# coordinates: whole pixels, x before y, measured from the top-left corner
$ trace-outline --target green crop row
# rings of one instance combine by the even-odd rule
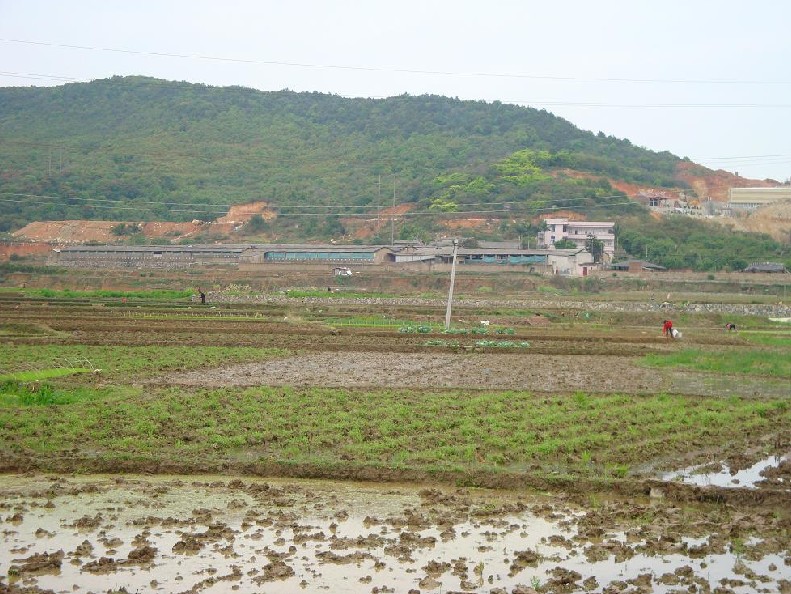
[[[791,422],[791,406],[786,399],[703,398],[662,394],[653,396],[576,394],[551,396],[514,391],[485,392],[443,391],[424,393],[412,391],[274,387],[201,389],[115,387],[96,390],[85,388],[46,388],[42,397],[27,388],[8,387],[0,400],[0,450],[37,459],[46,466],[47,456],[80,455],[158,461],[178,460],[185,463],[226,465],[236,463],[323,464],[424,470],[542,472],[558,471],[573,474],[622,476],[644,461],[698,449],[738,449],[753,435],[784,431]]]
[[[135,300],[183,300],[189,298],[195,293],[191,290],[154,290],[154,289],[135,291],[105,290],[78,290],[66,289],[58,290],[46,288],[25,288],[23,289],[4,289],[5,292],[12,292],[16,294],[22,294],[27,297],[33,297],[51,299],[126,299]]]
[[[705,351],[697,349],[686,349],[670,354],[655,354],[647,355],[641,360],[648,366],[660,368],[674,368],[678,367],[692,370],[719,373],[721,374],[732,373],[788,378],[791,382],[791,357],[787,350],[760,350],[750,349]]]
[[[119,382],[153,376],[163,372],[178,371],[249,361],[260,361],[284,355],[286,351],[274,348],[195,346],[104,346],[82,345],[6,345],[0,351],[0,368],[8,373],[27,372],[37,372],[47,369],[70,369],[77,368],[88,369]]]

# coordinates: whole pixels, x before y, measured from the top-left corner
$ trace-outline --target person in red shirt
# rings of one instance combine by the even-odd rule
[[[672,330],[673,328],[672,321],[668,320],[664,320],[663,325],[662,332],[666,337],[667,338],[671,338],[673,337]]]

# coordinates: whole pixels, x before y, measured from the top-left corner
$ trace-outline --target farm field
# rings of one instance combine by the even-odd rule
[[[68,293],[0,290],[0,519],[4,552],[0,554],[0,592],[91,591],[294,592],[564,592],[791,591],[791,331],[788,308],[763,299],[744,310],[744,298],[722,295],[696,302],[647,303],[626,293],[580,296],[513,294],[497,299],[459,295],[450,332],[443,332],[443,299],[419,294],[211,291],[205,307],[185,292]],[[671,316],[684,333],[680,341],[661,336],[662,319]],[[738,332],[725,332],[725,322],[737,323]]]

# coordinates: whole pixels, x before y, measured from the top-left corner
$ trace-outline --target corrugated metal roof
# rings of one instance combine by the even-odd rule
[[[61,253],[75,253],[88,252],[92,253],[101,252],[126,253],[160,253],[164,252],[175,253],[239,253],[249,248],[249,244],[244,246],[223,244],[221,245],[195,245],[191,246],[185,245],[175,246],[171,245],[163,246],[134,246],[100,245],[68,246],[60,248]]]
[[[70,246],[61,248],[61,252],[101,252],[134,253],[165,252],[182,253],[186,252],[199,253],[239,253],[246,250],[271,251],[308,252],[374,252],[384,249],[390,249],[389,246],[317,244],[193,244],[191,245],[149,245],[141,246],[119,245],[92,245]]]

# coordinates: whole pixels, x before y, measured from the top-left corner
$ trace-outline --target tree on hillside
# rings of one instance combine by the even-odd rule
[[[269,230],[269,226],[266,220],[262,216],[261,214],[255,214],[251,216],[251,217],[243,227],[243,232],[251,234],[256,234],[265,232]]]

